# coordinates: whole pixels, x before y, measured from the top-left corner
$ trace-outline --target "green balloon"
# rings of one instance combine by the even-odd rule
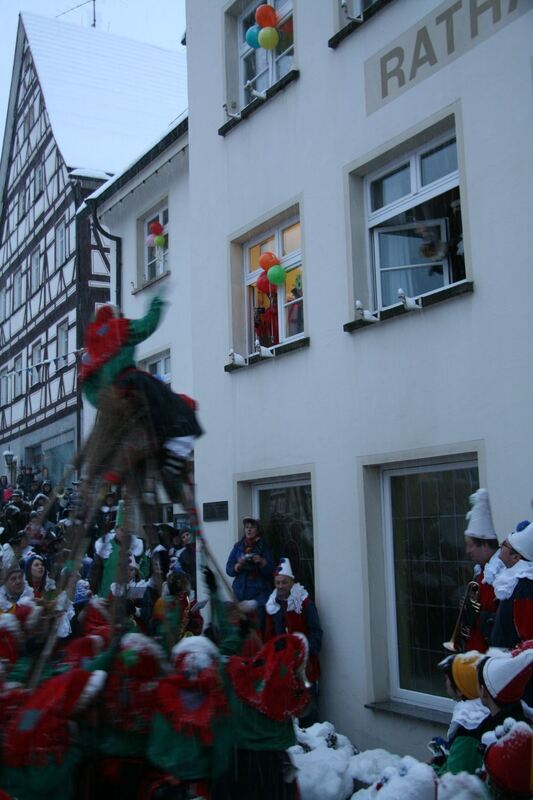
[[[270,27],[262,28],[258,35],[258,41],[260,46],[265,49],[270,50],[275,49],[279,41],[279,36],[278,32],[276,28]]]
[[[156,235],[154,239],[154,245],[158,247],[164,247],[166,243],[166,240],[164,235]]]
[[[268,270],[267,275],[268,281],[272,284],[277,286],[281,285],[285,282],[286,278],[286,273],[284,269],[279,264],[273,266]]]

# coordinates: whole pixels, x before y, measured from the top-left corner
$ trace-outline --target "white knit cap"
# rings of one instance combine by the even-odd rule
[[[485,488],[480,488],[469,498],[472,508],[466,515],[467,525],[464,535],[487,540],[497,539],[497,535],[493,523],[488,492]]]
[[[508,541],[512,548],[522,556],[526,561],[533,561],[533,523],[530,523],[529,525],[521,530],[515,531],[507,536]]]
[[[274,573],[275,576],[283,575],[292,578],[294,581],[294,575],[292,569],[291,564],[289,559],[284,557],[280,559],[280,562]]]

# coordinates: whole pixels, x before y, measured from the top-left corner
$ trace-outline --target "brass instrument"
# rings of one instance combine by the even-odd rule
[[[479,584],[475,581],[470,581],[467,586],[463,600],[461,604],[456,624],[449,641],[443,643],[444,648],[454,653],[464,652],[466,642],[470,636],[473,627],[479,615],[481,607],[479,596],[480,589]]]

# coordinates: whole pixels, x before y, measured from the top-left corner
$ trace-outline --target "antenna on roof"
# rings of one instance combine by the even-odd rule
[[[72,11],[82,7],[92,2],[93,10],[93,16],[92,27],[95,28],[96,26],[96,12],[95,10],[96,0],[85,0],[84,2],[80,3],[73,7],[57,15],[56,14],[56,18],[60,17]]]

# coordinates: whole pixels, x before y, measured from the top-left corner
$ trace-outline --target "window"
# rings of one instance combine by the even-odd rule
[[[143,220],[144,258],[144,263],[143,278],[145,283],[152,280],[168,271],[168,261],[169,241],[168,224],[169,218],[168,207],[164,207],[151,214]],[[155,241],[151,226],[159,226],[160,233],[155,235]]]
[[[170,351],[168,350],[164,352],[156,355],[142,362],[141,363],[141,368],[167,383],[171,383],[171,364]]]
[[[456,139],[454,131],[450,131],[367,176],[365,182],[366,221],[370,259],[374,269],[373,276],[375,307],[382,308],[398,303],[398,290],[402,289],[407,295],[417,297],[465,279],[465,269]]]
[[[465,514],[470,509],[468,497],[479,487],[477,464],[474,460],[425,466],[383,470],[386,570],[387,586],[393,587],[388,599],[388,619],[391,680],[391,697],[421,704],[446,707],[448,701],[439,701],[425,696],[445,697],[444,680],[437,664],[442,658],[442,643],[449,640],[457,619],[459,606],[467,583],[472,576],[472,564],[465,560],[464,545]]]
[[[24,135],[25,139],[29,134],[33,126],[34,122],[34,110],[33,103],[31,103],[27,112],[24,118],[23,125]]]
[[[56,227],[55,232],[55,266],[57,267],[63,264],[66,258],[66,227],[63,219]]]
[[[35,172],[34,179],[34,198],[37,198],[44,190],[44,164],[41,163],[37,165]]]
[[[247,241],[243,246],[244,262],[244,279],[246,295],[247,352],[253,353],[257,339],[263,347],[270,347],[302,335],[304,331],[304,306],[302,252],[301,247],[301,227],[299,218],[295,217]],[[279,285],[271,284],[267,279],[265,271],[260,263],[261,256],[266,253],[273,253],[284,273],[284,281]]]
[[[252,500],[254,516],[259,519],[267,541],[273,552],[276,563],[283,557],[289,558],[296,580],[302,583],[313,598],[315,596],[314,575],[314,549],[312,503],[312,489],[310,481],[304,477],[281,481],[253,484]]]
[[[40,259],[39,250],[37,249],[31,254],[30,261],[30,278],[31,294],[37,291],[40,285]]]
[[[57,343],[56,347],[57,357],[57,370],[67,365],[68,357],[67,358],[68,350],[68,320],[66,320],[57,326]]]
[[[21,306],[22,302],[22,286],[23,288],[22,270],[20,269],[13,275],[13,310],[15,310]]]
[[[27,210],[26,197],[26,190],[24,186],[20,191],[18,195],[18,211],[17,209],[18,217],[18,221],[21,221],[25,215]]]
[[[6,321],[7,316],[7,291],[5,287],[0,288],[0,322]]]
[[[14,364],[13,369],[14,373],[13,382],[13,392],[15,398],[21,395],[23,391],[23,368],[22,355],[18,355],[14,360]]]
[[[292,0],[272,0],[267,4],[274,8],[277,20],[276,27],[279,39],[274,49],[266,49],[260,46],[254,48],[248,43],[246,34],[249,29],[256,25],[255,12],[260,2],[249,3],[238,18],[240,104],[244,107],[253,100],[255,96],[252,92],[263,92],[287,74],[293,66],[294,56],[294,46]]]
[[[29,365],[31,368],[29,371],[29,387],[39,382],[41,372],[42,350],[40,343],[37,343],[32,346]]]
[[[8,368],[4,368],[0,373],[0,407],[4,407],[9,401],[9,383]]]

